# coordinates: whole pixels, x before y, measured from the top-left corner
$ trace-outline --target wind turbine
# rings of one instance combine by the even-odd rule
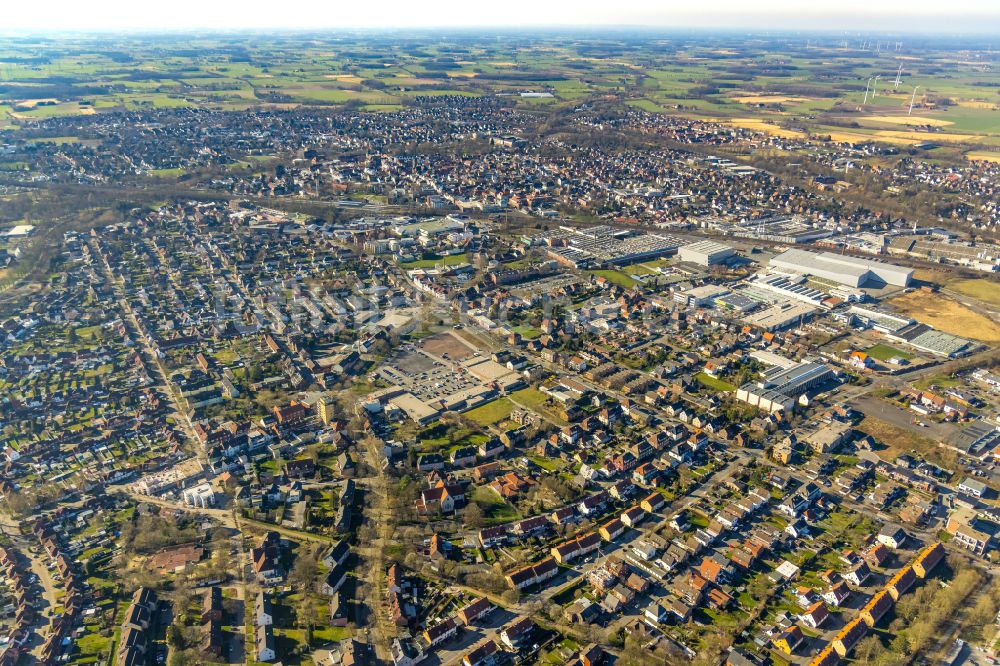
[[[913,93],[912,92],[910,106],[909,104],[908,116],[912,114],[913,104],[914,106],[915,96],[916,92],[919,86],[914,86]]]
[[[866,84],[866,88],[863,103],[863,105],[867,104],[867,101],[869,89],[872,79],[870,76]]]
[[[902,65],[901,63],[897,72],[897,73],[894,84],[894,89],[898,89],[899,86],[901,81]]]
[[[873,102],[876,95],[877,83],[877,82],[881,75],[877,75],[874,77],[874,81],[872,87],[872,91],[871,95],[872,101]]]

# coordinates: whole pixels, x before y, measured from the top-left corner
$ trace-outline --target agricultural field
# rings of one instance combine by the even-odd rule
[[[354,105],[372,112],[397,112],[423,96],[460,95],[505,95],[527,108],[544,109],[571,105],[587,99],[612,99],[652,113],[670,113],[727,122],[784,137],[814,137],[856,143],[874,139],[903,147],[927,141],[960,146],[971,159],[996,159],[990,148],[1000,147],[1000,99],[995,72],[969,55],[968,45],[914,40],[892,51],[875,53],[858,43],[832,39],[805,43],[788,36],[750,42],[721,34],[705,39],[679,35],[657,40],[627,36],[583,40],[512,35],[503,40],[470,40],[384,35],[342,40],[326,36],[275,36],[249,44],[238,35],[213,38],[210,54],[201,38],[177,36],[153,45],[127,35],[97,44],[87,36],[55,43],[38,37],[0,43],[0,128],[22,126],[38,118],[149,108],[203,108],[223,110],[266,107]],[[27,49],[39,56],[28,61],[17,57]]]

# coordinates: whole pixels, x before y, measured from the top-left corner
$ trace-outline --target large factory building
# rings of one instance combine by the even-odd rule
[[[790,249],[770,259],[769,265],[772,270],[789,273],[809,275],[826,280],[853,287],[869,286],[874,287],[889,285],[905,287],[910,284],[912,277],[912,269],[873,260],[825,252],[815,253],[797,249]]]

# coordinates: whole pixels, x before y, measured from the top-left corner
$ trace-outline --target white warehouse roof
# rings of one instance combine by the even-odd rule
[[[873,260],[825,252],[815,253],[797,249],[790,249],[771,259],[770,266],[775,269],[810,275],[855,287],[861,286],[869,282],[879,282],[896,286],[908,286],[912,277],[912,269]]]
[[[682,246],[679,251],[679,257],[682,261],[686,261],[706,266],[717,264],[732,256],[735,252],[733,248],[729,246],[709,240],[703,240]]]

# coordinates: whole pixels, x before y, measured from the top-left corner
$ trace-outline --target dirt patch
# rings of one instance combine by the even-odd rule
[[[467,344],[456,338],[449,330],[424,339],[421,345],[424,350],[433,355],[440,357],[447,353],[449,359],[456,362],[460,362],[474,355],[474,350],[469,348]]]
[[[882,459],[892,461],[899,455],[913,451],[917,452],[922,459],[940,461],[942,451],[932,439],[918,435],[906,429],[874,417],[865,417],[858,426],[858,430],[872,436],[878,442],[887,448],[876,451]]]
[[[939,293],[929,294],[919,290],[890,299],[889,303],[899,311],[946,333],[990,343],[1000,342],[1000,325],[985,316],[978,314],[970,309]]]

